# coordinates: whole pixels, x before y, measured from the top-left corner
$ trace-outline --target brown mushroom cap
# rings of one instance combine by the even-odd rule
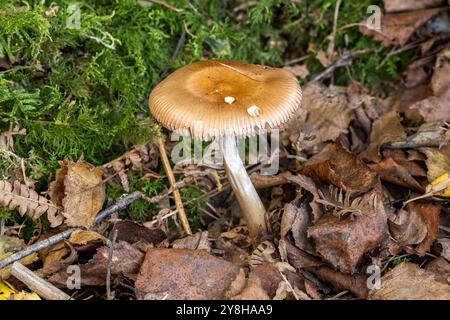
[[[155,87],[150,96],[149,101],[150,110],[157,121],[170,130],[179,132],[184,135],[191,134],[195,139],[206,140],[232,135],[239,137],[251,136],[281,127],[300,106],[302,95],[301,89],[295,76],[286,70],[257,65],[248,64],[236,61],[201,61],[180,68],[171,74]]]

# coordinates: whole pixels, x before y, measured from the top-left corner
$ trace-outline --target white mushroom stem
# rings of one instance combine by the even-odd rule
[[[250,235],[255,243],[258,243],[263,233],[267,231],[267,227],[265,219],[265,209],[257,192],[241,160],[236,143],[236,139],[232,136],[227,136],[220,140],[221,149],[223,154],[224,165],[230,184],[233,190],[247,224]]]

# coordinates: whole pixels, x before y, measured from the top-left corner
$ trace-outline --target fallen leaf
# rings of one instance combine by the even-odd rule
[[[0,261],[26,248],[26,246],[23,240],[16,237],[8,236],[4,235],[0,235]],[[37,253],[33,253],[25,257],[18,261],[23,265],[28,265],[37,260]],[[7,279],[10,275],[11,265],[0,270],[0,279]]]
[[[387,13],[407,11],[411,11],[438,7],[444,5],[445,1],[441,0],[419,0],[421,1],[415,0],[384,0],[384,8]]]
[[[12,285],[5,281],[0,281],[0,300],[41,300],[39,296],[35,293],[30,293],[23,291],[18,292]]]
[[[269,263],[265,263],[255,267],[250,273],[249,278],[254,277],[252,276],[259,278],[261,282],[261,286],[270,298],[271,297],[275,296],[279,283],[283,280],[277,268],[273,266],[274,265]]]
[[[442,247],[441,256],[445,258],[446,260],[450,262],[450,238],[441,238],[437,240]]]
[[[210,253],[211,249],[211,247],[208,238],[208,231],[204,231],[202,232],[198,232],[193,235],[189,236],[179,239],[175,240],[172,245],[173,248],[181,249],[204,250],[205,250]]]
[[[450,61],[445,57],[438,57],[436,62],[434,71],[433,75],[431,79],[431,87],[435,96],[439,97],[445,95],[450,87]]]
[[[158,228],[148,228],[137,223],[129,220],[125,220],[121,221],[117,221],[114,226],[110,234],[114,234],[117,230],[117,241],[125,241],[131,244],[137,243],[139,241],[155,245],[166,239],[166,235],[164,231]]]
[[[106,239],[101,235],[94,231],[86,230],[75,230],[71,235],[68,241],[73,244],[80,245],[84,245],[91,241],[100,240],[105,241]]]
[[[144,258],[144,254],[125,241],[120,241],[114,244],[110,270],[112,275],[123,275],[128,276],[133,274],[137,274]],[[109,252],[109,248],[104,246],[98,249],[96,253],[91,260],[84,264],[79,265],[81,274],[82,276],[80,280],[82,286],[101,286],[105,285],[108,266]],[[50,282],[57,286],[66,287],[68,275],[67,270],[62,270],[48,278]]]
[[[299,152],[303,151],[316,153],[322,149],[325,142],[331,141],[335,141],[341,133],[347,133],[348,127],[354,116],[353,111],[349,108],[345,94],[338,92],[333,88],[328,88],[316,82],[311,82],[302,88],[303,92],[302,108],[298,108],[298,110],[286,126],[286,130],[281,133],[281,139],[285,145],[290,144]]]
[[[363,159],[374,162],[379,162],[381,159],[380,150],[383,144],[396,141],[401,141],[405,139],[406,135],[404,127],[400,124],[400,119],[396,111],[392,111],[382,116],[374,122],[372,126],[372,130],[370,136],[370,143],[368,148],[363,152],[360,155]]]
[[[307,236],[307,228],[312,224],[306,206],[309,204],[305,203],[298,207],[290,203],[286,203],[284,207],[283,214],[281,222],[281,228],[280,237],[283,238],[290,232],[291,232],[295,245],[299,248],[306,251],[312,251],[312,244],[308,241]]]
[[[147,252],[135,284],[136,292],[136,297],[140,300],[144,300],[147,294],[167,294],[167,299],[171,300],[214,299],[222,299],[233,281],[237,277],[240,272],[240,267],[224,260],[213,256],[202,250],[174,249],[158,249],[149,248]]]
[[[345,149],[340,143],[335,143],[327,146],[318,154],[310,158],[304,165],[302,169],[302,173],[315,179],[335,186],[347,192],[354,193],[362,193],[371,189],[377,182],[376,174],[365,165],[363,161],[353,154]]]
[[[313,217],[313,221],[314,223],[322,216],[323,212],[322,207],[321,205],[317,203],[317,199],[321,198],[320,197],[318,190],[313,180],[310,178],[303,175],[298,175],[287,178],[289,181],[298,185],[313,195],[313,200],[309,204],[312,210]]]
[[[285,66],[283,69],[287,70],[294,74],[296,77],[300,77],[301,79],[305,79],[310,73],[306,65],[295,65],[293,66]]]
[[[302,269],[320,266],[324,264],[324,263],[314,256],[296,247],[288,241],[281,239],[280,242],[280,251],[285,250],[286,252],[286,257],[290,264],[297,269]]]
[[[421,243],[426,237],[428,233],[427,227],[424,222],[420,215],[417,211],[413,210],[408,210],[400,209],[396,214],[389,219],[389,226],[391,234],[395,240],[399,242],[399,244],[404,245],[415,245]]]
[[[321,49],[317,52],[316,57],[318,61],[322,64],[322,66],[326,68],[327,67],[330,65],[330,62],[324,51]]]
[[[336,268],[345,273],[350,273],[354,272],[364,253],[369,252],[378,247],[388,234],[387,219],[382,200],[381,192],[376,188],[364,195],[362,201],[370,203],[372,200],[376,200],[371,204],[366,207],[372,212],[366,212],[359,216],[342,218],[329,214],[324,215],[316,224],[308,229],[308,236],[312,237],[316,246],[316,250],[322,257]]]
[[[103,172],[101,168],[96,168],[80,158],[76,163],[65,160],[61,163],[61,169],[57,172],[55,181],[50,184],[49,189],[50,196],[55,203],[61,203],[63,207],[62,215],[65,219],[65,223],[69,226],[76,227],[84,227],[89,228],[93,224],[96,215],[102,208],[105,196],[105,192],[102,178]],[[48,216],[53,228],[62,222],[60,217]]]
[[[440,282],[444,284],[450,285],[450,263],[442,257],[440,257],[435,259],[426,265],[425,269],[434,273],[436,280],[436,281]]]
[[[325,266],[320,266],[322,267],[315,268],[311,270],[317,277],[323,281],[330,283],[338,289],[343,290],[347,290],[353,293],[357,297],[362,299],[366,299],[368,295],[369,291],[367,287],[367,277],[363,275],[357,274],[354,275],[341,273],[334,270],[330,268]]]
[[[378,173],[381,180],[408,188],[417,190],[422,192],[424,189],[414,177],[408,169],[399,164],[390,157],[385,159],[380,162],[367,165],[375,172]]]
[[[242,292],[235,296],[230,299],[232,300],[270,300],[270,298],[263,288],[261,283],[261,279],[255,276],[251,276],[247,281],[246,287],[244,288]]]
[[[412,211],[416,212],[421,218],[427,229],[427,236],[422,242],[418,244],[415,250],[419,256],[423,256],[430,248],[431,245],[435,240],[437,236],[439,223],[439,217],[441,209],[440,205],[433,204],[429,203],[411,203],[407,205],[406,209],[411,212]]]
[[[377,41],[382,41],[384,46],[399,45],[404,46],[413,35],[427,22],[441,11],[440,9],[428,9],[424,10],[420,10],[394,14],[385,15],[381,17],[381,30],[374,30],[368,28],[364,20],[360,26],[360,32],[366,35],[371,36]]]
[[[431,182],[433,181],[447,172],[450,172],[450,146],[442,149],[430,148],[424,148],[418,149],[425,154],[427,157],[426,161],[428,181]]]
[[[450,300],[450,286],[438,282],[432,272],[422,269],[417,265],[409,262],[405,262],[398,265],[394,268],[386,273],[381,279],[381,288],[377,290],[372,290],[369,294],[369,299],[374,300]]]
[[[450,108],[448,107],[450,102],[450,88],[447,88],[446,92],[445,92],[440,96],[431,96],[413,104],[410,108],[418,111],[425,121],[429,122],[445,120],[445,121],[450,120]]]

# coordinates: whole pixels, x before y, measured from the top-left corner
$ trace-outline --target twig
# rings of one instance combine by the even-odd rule
[[[64,231],[46,239],[36,243],[0,261],[0,270],[9,265],[31,254],[41,250],[57,243],[65,239],[69,238],[72,233],[76,230],[80,230],[80,228],[73,228]],[[113,213],[125,208],[131,203],[141,198],[142,196],[141,192],[138,191],[118,200],[111,206],[100,212],[95,219],[95,223],[99,222]]]
[[[183,9],[180,9],[166,3],[162,1],[158,0],[139,0],[138,3],[142,5],[140,6],[145,6],[149,3],[152,3],[157,4],[169,9],[178,13],[183,11]]]
[[[328,58],[331,59],[334,52],[335,44],[335,38],[337,30],[337,26],[339,11],[342,0],[337,0],[335,9],[334,16],[333,30],[331,35],[330,36],[330,40],[329,45],[327,51]]]
[[[318,81],[326,77],[330,74],[334,72],[335,69],[348,65],[352,62],[353,58],[360,55],[368,54],[374,51],[373,47],[368,49],[352,51],[350,52],[348,51],[343,53],[339,59],[320,73],[312,78],[311,81]]]
[[[106,283],[107,295],[107,300],[112,300],[115,298],[114,297],[111,293],[110,283],[111,279],[111,268],[113,255],[114,247],[117,237],[118,231],[117,228],[114,232],[113,237],[111,241],[109,241],[109,249],[107,269]]]
[[[177,208],[179,217],[184,230],[190,236],[192,233],[184,208],[179,191],[176,187],[176,181],[166,152],[163,140],[161,137],[158,137],[158,144],[161,157],[165,171],[171,187],[173,190],[173,194],[175,202],[176,208]]]
[[[41,297],[47,300],[70,300],[71,297],[50,283],[45,280],[41,278],[33,272],[18,262],[14,262],[12,266],[11,273],[12,275],[23,283],[30,289]]]

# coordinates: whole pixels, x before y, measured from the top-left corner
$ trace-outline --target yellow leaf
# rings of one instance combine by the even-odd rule
[[[35,293],[30,293],[23,291],[17,292],[12,285],[5,281],[0,281],[0,300],[41,300],[39,296]]]

